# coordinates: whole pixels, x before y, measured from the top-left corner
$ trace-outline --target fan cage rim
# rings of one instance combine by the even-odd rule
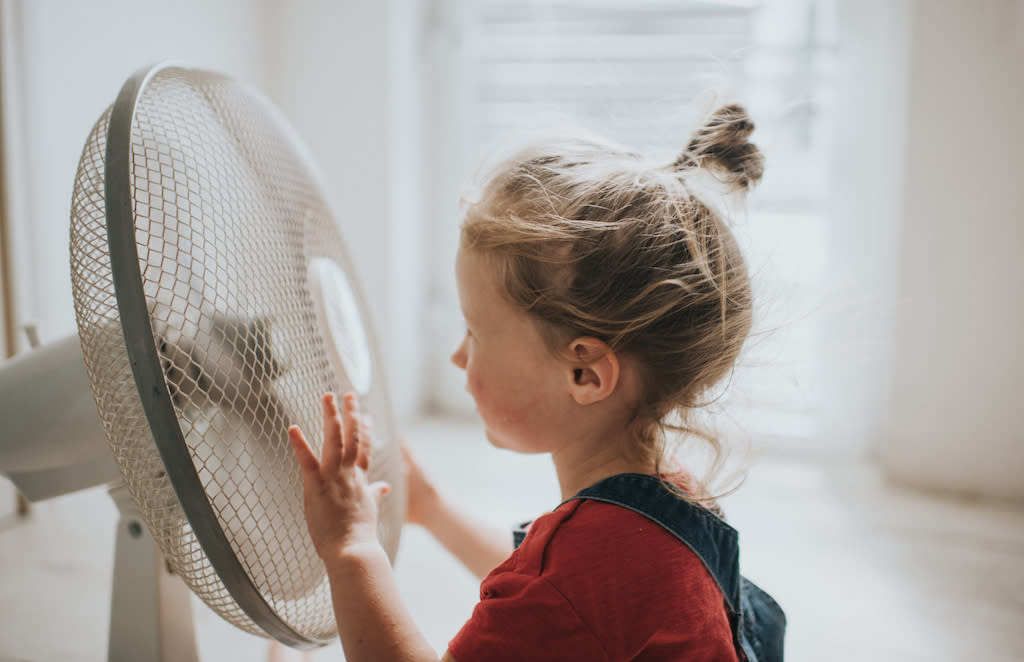
[[[139,397],[156,446],[182,510],[200,546],[228,593],[242,611],[269,636],[294,648],[303,649],[324,645],[331,640],[307,637],[297,632],[282,619],[265,599],[238,558],[216,516],[190,456],[165,382],[142,284],[131,191],[131,148],[136,107],[149,82],[162,71],[174,68],[190,70],[177,62],[164,62],[138,70],[124,83],[112,107],[108,127],[104,179],[107,231],[112,272],[122,331]]]

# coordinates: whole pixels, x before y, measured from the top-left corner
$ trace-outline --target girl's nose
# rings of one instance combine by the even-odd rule
[[[466,352],[466,340],[465,337],[450,357],[451,362],[460,369],[465,370],[467,361]]]

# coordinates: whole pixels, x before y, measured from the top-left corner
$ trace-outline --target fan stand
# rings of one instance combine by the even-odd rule
[[[190,593],[185,583],[172,572],[143,522],[127,488],[122,483],[110,487],[108,491],[120,513],[116,536],[109,636],[108,662],[198,662],[198,656],[192,614]]]

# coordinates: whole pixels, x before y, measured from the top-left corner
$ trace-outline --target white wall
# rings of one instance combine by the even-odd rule
[[[94,122],[114,99],[123,81],[140,67],[165,59],[182,59],[262,84],[263,5],[242,0],[211,2],[197,0],[169,3],[106,0],[87,3],[55,0],[5,1],[4,24],[18,43],[5,42],[6,68],[11,66],[19,78],[8,82],[14,85],[9,102],[19,108],[7,129],[19,143],[14,162],[8,164],[15,180],[8,190],[18,214],[12,218],[12,255],[17,273],[16,306],[20,323],[37,322],[43,343],[75,331],[69,267],[68,236],[71,193],[81,149]]]
[[[482,47],[472,29],[474,4],[463,0],[433,0],[426,42],[426,82],[430,91],[425,109],[427,128],[424,133],[425,145],[430,161],[425,170],[431,178],[431,187],[426,201],[430,211],[433,231],[427,246],[429,282],[427,309],[428,330],[432,350],[426,361],[426,371],[431,384],[426,404],[430,411],[465,417],[476,417],[474,405],[465,388],[465,375],[451,364],[450,357],[465,333],[465,323],[461,316],[455,283],[454,265],[458,247],[462,209],[460,200],[467,192],[478,164],[475,160],[476,145],[471,145],[472,121],[469,75],[478,49]]]
[[[421,382],[418,339],[422,278],[418,278],[422,219],[418,178],[419,152],[417,49],[421,30],[420,1],[355,2],[264,0],[184,0],[172,3],[149,0],[2,0],[4,9],[4,66],[15,70],[14,93],[4,100],[18,108],[5,134],[14,138],[9,192],[14,192],[11,253],[16,273],[16,324],[37,323],[44,343],[75,331],[69,271],[68,232],[71,191],[80,151],[92,125],[130,74],[148,64],[170,58],[232,75],[260,88],[281,107],[313,152],[367,293],[399,416],[406,419],[420,406]]]
[[[422,394],[423,277],[425,211],[420,179],[421,144],[419,72],[423,18],[420,0],[391,0],[387,2],[337,2],[333,0],[271,1],[269,21],[280,43],[270,64],[269,94],[307,142],[321,170],[369,303],[378,341],[387,363],[390,392],[400,418],[407,418],[420,408]]]
[[[888,415],[888,385],[892,360],[892,332],[897,295],[894,285],[899,271],[899,246],[904,190],[908,66],[911,0],[841,0],[839,7],[839,66],[835,104],[836,133],[832,153],[829,202],[830,232],[822,322],[818,383],[823,385],[820,431],[816,449],[824,453],[860,456],[870,453],[883,435]]]
[[[879,448],[884,469],[895,479],[935,488],[1024,499],[1024,410],[1019,401],[1024,391],[1024,189],[1021,182],[1024,147],[1024,3],[1017,0],[919,0],[914,3],[907,124],[906,166],[897,314],[895,327],[889,421]]]

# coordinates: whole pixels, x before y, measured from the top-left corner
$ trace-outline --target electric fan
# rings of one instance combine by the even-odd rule
[[[144,533],[136,521],[140,515],[168,568],[213,610],[241,629],[300,648],[327,644],[336,634],[328,582],[304,525],[301,476],[285,431],[294,422],[307,431],[320,430],[319,396],[326,391],[355,391],[376,423],[370,479],[390,481],[394,492],[382,503],[380,539],[393,560],[406,505],[399,448],[394,438],[387,392],[367,315],[338,228],[306,152],[278,111],[257,92],[221,74],[162,64],[140,72],[128,80],[86,140],[74,187],[71,216],[71,267],[78,335],[10,362],[0,370],[0,405],[4,429],[0,467],[31,500],[110,481],[128,532],[119,533],[109,656],[137,660],[146,658],[119,622],[138,607],[116,587],[123,567],[140,566],[126,549]],[[156,621],[179,620],[161,598]],[[167,639],[171,630],[159,624],[155,637]]]

